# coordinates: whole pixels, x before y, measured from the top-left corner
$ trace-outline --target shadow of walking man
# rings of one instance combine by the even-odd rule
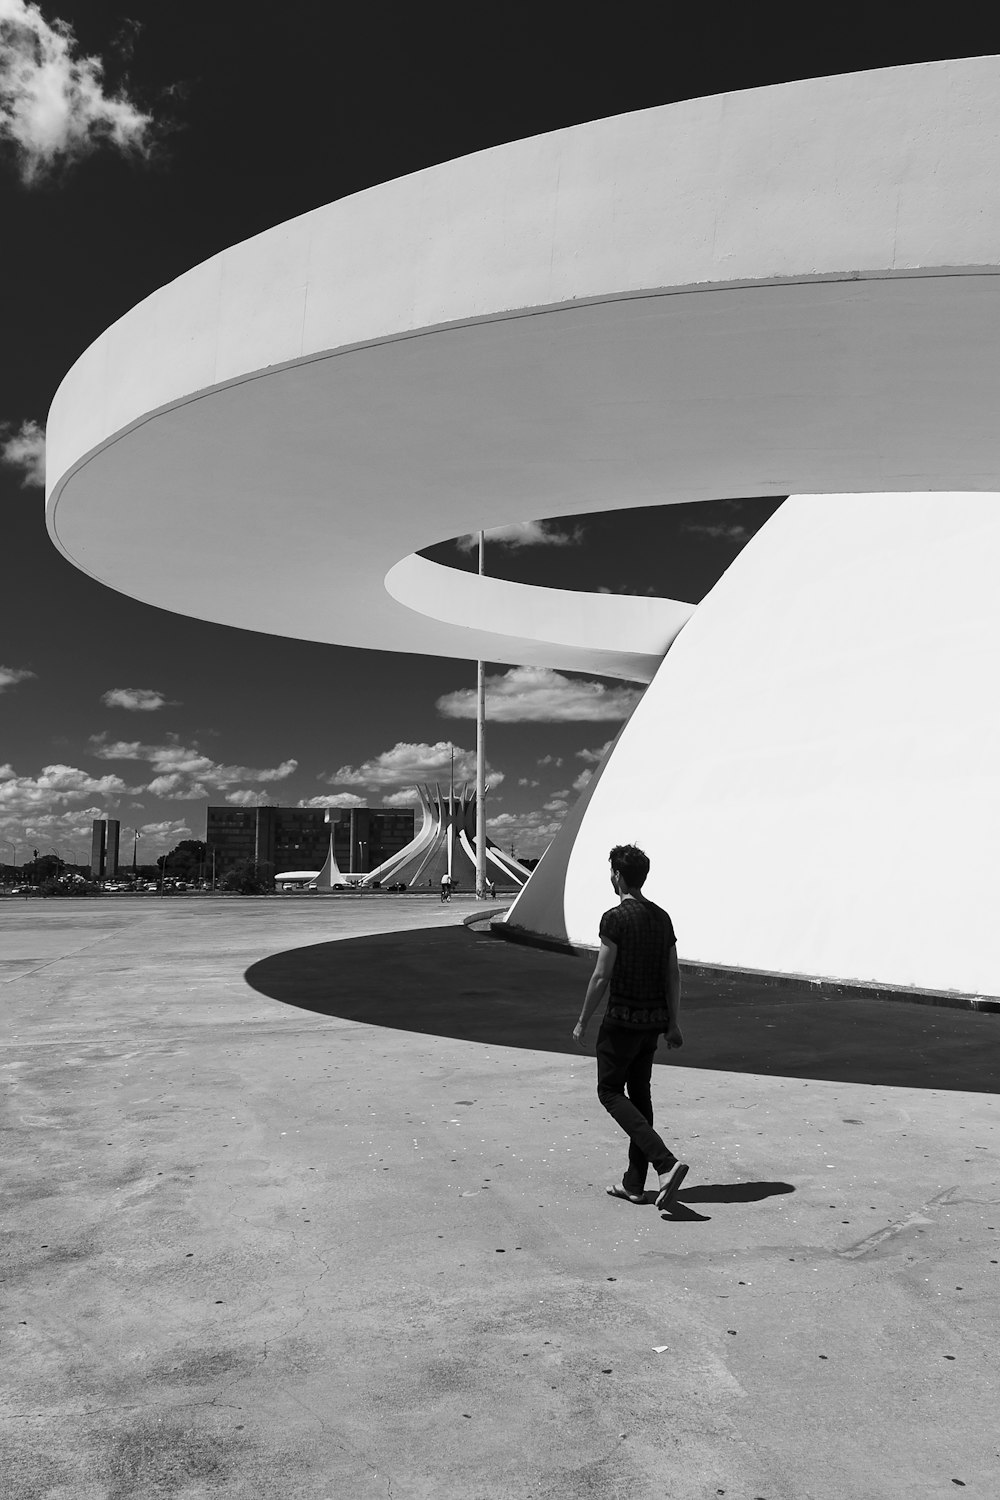
[[[668,1208],[660,1213],[664,1221],[679,1222],[708,1222],[711,1216],[697,1212],[688,1205],[707,1203],[745,1203],[761,1201],[771,1196],[795,1192],[794,1185],[779,1181],[752,1181],[722,1184],[704,1184],[681,1189]]]

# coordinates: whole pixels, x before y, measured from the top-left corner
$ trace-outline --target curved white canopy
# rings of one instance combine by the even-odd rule
[[[516,520],[722,496],[1000,487],[994,431],[1000,380],[992,332],[999,310],[1000,187],[996,171],[998,59],[978,58],[821,79],[676,104],[583,125],[466,157],[333,203],[223,252],[155,293],[103,334],[66,376],[49,412],[47,517],[52,539],[68,558],[103,583],[162,607],[259,631],[374,648],[556,666],[647,680],[692,607],[672,601],[569,594],[470,577],[411,556],[443,538]]]

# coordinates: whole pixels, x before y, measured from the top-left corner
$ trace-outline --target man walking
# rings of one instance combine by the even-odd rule
[[[620,903],[603,914],[600,924],[601,947],[573,1038],[581,1048],[588,1022],[610,986],[610,995],[596,1043],[599,1100],[630,1138],[629,1162],[620,1187],[608,1187],[608,1194],[642,1204],[647,1171],[650,1162],[658,1175],[657,1209],[668,1209],[688,1171],[653,1129],[651,1074],[659,1033],[666,1035],[668,1049],[684,1044],[679,1027],[680,979],[674,929],[668,913],[641,895],[651,862],[635,845],[624,845],[610,850],[611,880]]]

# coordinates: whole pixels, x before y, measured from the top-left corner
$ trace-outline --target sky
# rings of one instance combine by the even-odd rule
[[[862,26],[841,12],[818,21],[798,8],[726,6],[680,21],[676,5],[416,7],[174,0],[170,4],[0,0],[0,260],[5,358],[0,363],[0,863],[37,849],[85,862],[93,817],[119,818],[125,847],[139,830],[141,863],[204,831],[208,804],[406,805],[416,780],[447,779],[451,744],[459,777],[474,777],[473,663],[304,643],[210,624],[150,607],[89,580],[55,551],[44,525],[44,427],[50,399],[71,363],[111,323],[160,286],[228,246],[335,199],[470,152],[601,117],[720,92],[861,69],[1000,52],[1000,22],[919,19],[897,4],[867,7]],[[486,571],[517,581],[700,601],[781,501],[719,498],[715,502],[527,522],[520,530],[488,539]],[[522,856],[541,855],[641,693],[641,686],[494,663],[488,668],[489,833]],[[476,557],[461,541],[432,548],[434,560],[471,569]]]

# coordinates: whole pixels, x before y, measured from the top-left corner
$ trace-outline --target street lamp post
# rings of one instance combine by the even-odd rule
[[[256,798],[255,839],[254,848],[254,856],[255,876],[259,863],[259,853],[260,813],[261,801],[267,797],[267,793],[257,793]]]

